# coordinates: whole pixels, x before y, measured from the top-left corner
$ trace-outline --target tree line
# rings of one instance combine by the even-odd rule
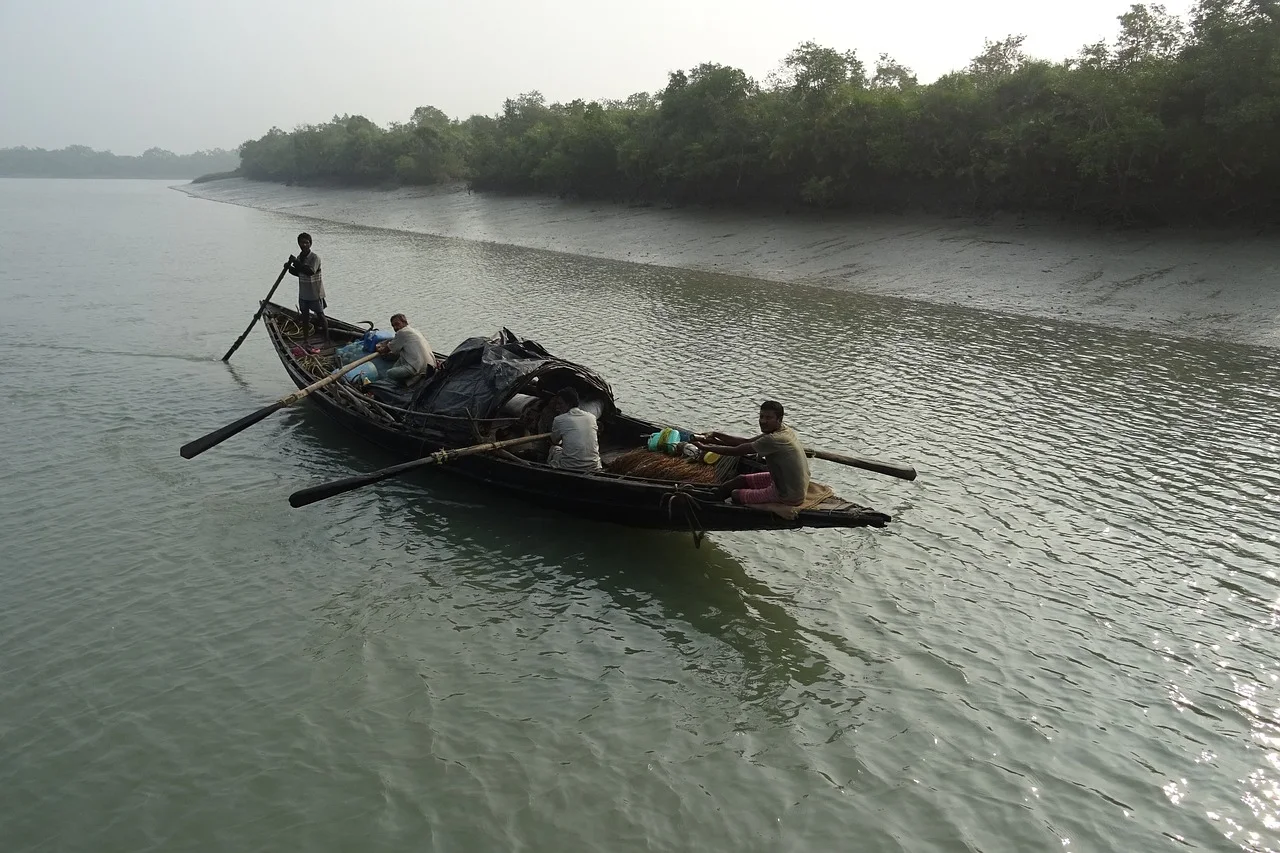
[[[1120,18],[1117,38],[1085,46],[1075,57],[1057,63],[1028,57],[1020,35],[988,42],[966,67],[927,84],[884,53],[869,67],[858,55],[809,42],[799,46],[762,82],[736,68],[710,63],[671,73],[663,90],[616,100],[548,104],[537,91],[506,100],[499,115],[454,120],[433,107],[419,107],[408,121],[382,128],[359,115],[287,131],[277,128],[240,146],[241,174],[261,181],[372,184],[430,184],[465,178],[476,189],[608,199],[870,210],[1035,211],[1093,216],[1107,220],[1277,219],[1280,205],[1280,0],[1198,0],[1185,21],[1159,5],[1134,5]]]
[[[142,178],[173,179],[192,178],[206,173],[237,170],[240,159],[236,151],[216,149],[181,155],[159,148],[150,148],[140,156],[117,155],[107,151],[98,151],[86,146],[75,145],[57,150],[22,147],[0,149],[0,177],[78,178]]]

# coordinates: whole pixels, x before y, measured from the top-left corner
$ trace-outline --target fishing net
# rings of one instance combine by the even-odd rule
[[[622,454],[605,465],[607,471],[628,476],[667,481],[712,485],[726,481],[736,475],[738,457],[721,457],[714,466],[642,448],[638,448]]]

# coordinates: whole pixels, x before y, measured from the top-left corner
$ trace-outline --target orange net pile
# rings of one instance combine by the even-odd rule
[[[685,482],[712,485],[718,482],[716,467],[641,448],[626,452],[608,463],[605,467],[610,472],[629,476],[676,482]]]

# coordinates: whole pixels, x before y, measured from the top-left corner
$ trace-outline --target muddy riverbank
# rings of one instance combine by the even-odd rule
[[[1175,229],[1124,231],[1013,219],[982,225],[969,220],[917,216],[827,217],[641,207],[471,193],[461,187],[380,190],[289,187],[234,179],[175,187],[196,197],[324,220],[649,264],[719,272],[781,282],[806,284],[1004,312],[1268,346],[1280,346],[1280,238],[1276,234]]]

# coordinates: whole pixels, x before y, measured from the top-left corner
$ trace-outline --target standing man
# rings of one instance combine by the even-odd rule
[[[311,251],[312,237],[305,232],[298,235],[297,241],[300,249],[298,256],[291,255],[285,265],[285,269],[298,278],[299,288],[298,303],[304,341],[310,337],[310,316],[313,312],[319,319],[319,324],[327,341],[329,330],[324,312],[326,306],[325,295],[322,281],[320,256]]]
[[[380,354],[398,356],[396,363],[386,371],[386,377],[403,386],[411,384],[417,376],[423,375],[430,376],[438,367],[434,354],[427,340],[420,332],[409,325],[406,316],[400,312],[391,317],[391,324],[396,334],[392,340],[380,343],[375,347]]]
[[[764,457],[768,471],[737,476],[722,487],[720,497],[731,497],[740,504],[780,503],[795,506],[802,504],[807,493],[810,477],[807,454],[796,432],[783,423],[784,409],[781,403],[769,400],[761,404],[759,416],[760,435],[754,438],[742,438],[715,432],[695,437],[694,444],[701,449],[725,456],[742,456],[755,453]]]

